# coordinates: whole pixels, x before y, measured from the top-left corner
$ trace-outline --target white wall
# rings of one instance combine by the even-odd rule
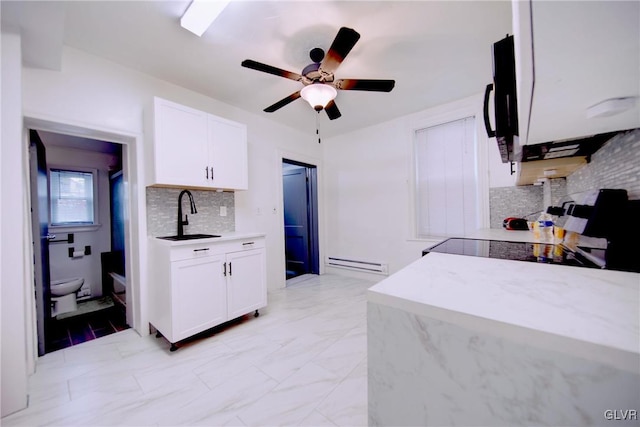
[[[111,251],[110,221],[109,168],[116,163],[117,157],[109,154],[51,146],[47,146],[46,152],[48,166],[72,168],[76,167],[98,169],[98,180],[97,184],[98,192],[96,199],[99,211],[97,221],[101,225],[96,231],[74,231],[74,243],[53,243],[49,245],[50,276],[52,281],[66,278],[79,277],[85,278],[80,296],[84,295],[84,290],[89,289],[92,297],[102,297],[101,253]],[[83,250],[86,246],[91,246],[91,254],[80,258],[69,258],[68,253],[68,248],[73,247],[76,251]],[[56,240],[65,240],[68,232],[61,232],[51,229],[50,232],[57,234]]]
[[[414,130],[471,115],[476,115],[476,128],[479,150],[479,184],[481,188],[480,197],[484,200],[481,209],[485,220],[484,227],[489,227],[488,189],[490,185],[501,185],[511,180],[508,166],[501,163],[495,139],[487,140],[482,119],[482,97],[479,95],[393,120],[347,134],[323,140],[327,177],[325,182],[327,229],[327,255],[367,261],[388,263],[390,273],[397,271],[421,256],[421,251],[440,240],[436,239],[419,240],[415,238],[413,194],[414,188],[413,140]]]
[[[25,151],[21,115],[21,49],[19,36],[2,32],[1,41],[1,101],[0,182],[0,225],[2,245],[0,249],[1,301],[1,337],[2,343],[1,358],[1,415],[5,416],[27,406],[27,341],[30,337],[26,327],[28,312],[25,308],[26,297],[33,294],[30,287],[26,267],[32,265],[26,255],[29,238],[28,226],[23,205],[27,195],[25,187],[19,184],[25,182],[25,175],[22,168],[25,158]]]

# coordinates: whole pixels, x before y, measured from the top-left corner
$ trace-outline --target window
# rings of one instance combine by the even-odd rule
[[[51,226],[81,226],[94,225],[96,222],[96,201],[94,197],[96,186],[95,172],[57,169],[50,169],[49,180],[50,178],[50,222]]]
[[[475,117],[469,117],[415,131],[416,192],[415,197],[417,237],[422,238],[433,236],[461,236],[480,227],[479,215],[477,179],[477,161],[475,127]]]

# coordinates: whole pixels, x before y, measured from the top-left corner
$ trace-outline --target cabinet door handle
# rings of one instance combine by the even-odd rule
[[[252,245],[256,243],[252,241],[253,242],[250,242],[242,243],[243,246]]]
[[[229,262],[229,276],[232,276],[232,264],[233,263]]]
[[[208,167],[205,167],[206,177],[207,181],[209,178],[209,174]]]
[[[211,180],[214,180],[214,170],[212,166],[210,167],[211,171]]]
[[[226,269],[227,263],[225,263],[227,262],[223,263],[223,276],[225,276],[226,278],[227,274],[227,267]]]
[[[211,248],[202,248],[200,249],[196,249],[192,250],[195,252],[206,251],[207,251]]]

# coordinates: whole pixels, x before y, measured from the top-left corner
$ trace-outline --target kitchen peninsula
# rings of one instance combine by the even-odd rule
[[[602,425],[615,418],[619,426],[638,422],[640,392],[640,274],[624,272],[435,253],[430,253],[368,290],[368,349],[369,425]]]

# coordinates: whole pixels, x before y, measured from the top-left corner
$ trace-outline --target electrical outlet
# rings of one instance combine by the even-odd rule
[[[220,209],[220,216],[223,217],[227,216],[227,207],[225,206],[221,206]]]

